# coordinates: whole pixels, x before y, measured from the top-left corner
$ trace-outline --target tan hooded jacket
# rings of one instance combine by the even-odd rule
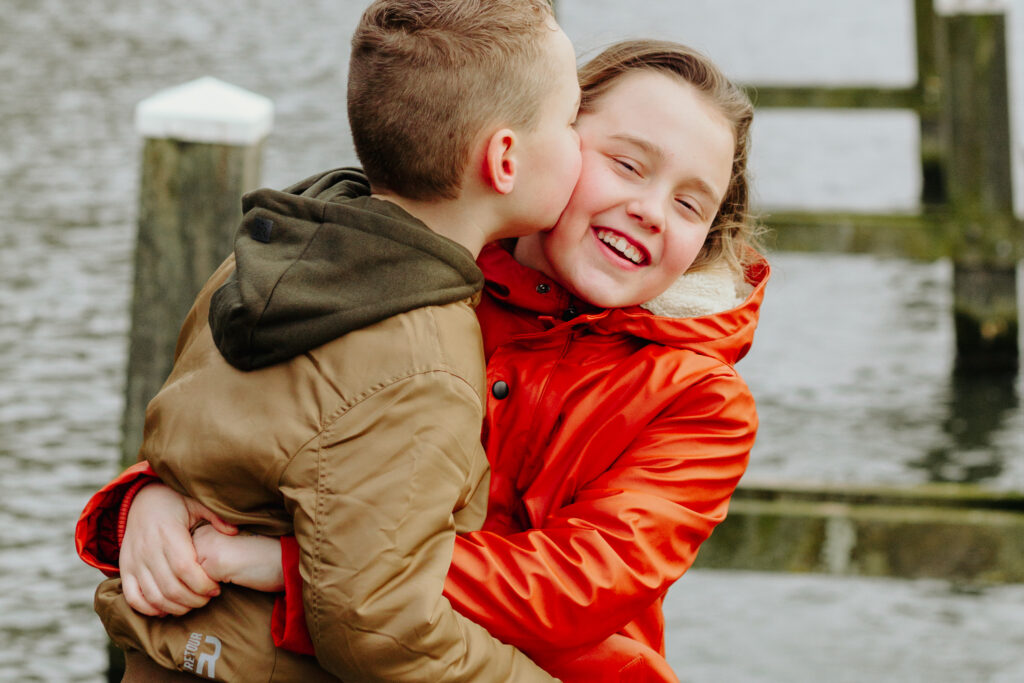
[[[308,626],[322,667],[346,681],[553,681],[519,651],[492,638],[484,629],[456,613],[442,594],[456,532],[478,528],[486,511],[488,468],[479,437],[484,405],[484,361],[474,309],[483,278],[468,251],[432,232],[393,204],[370,198],[364,178],[355,171],[341,170],[307,180],[283,193],[262,189],[244,198],[245,216],[234,254],[206,284],[182,328],[172,375],[148,407],[141,459],[148,459],[166,484],[200,501],[226,520],[254,533],[280,535],[294,532],[299,545]],[[161,665],[222,680],[316,680],[307,663],[281,652],[269,661],[240,646],[261,628],[270,638],[269,607],[274,597],[230,586],[206,607],[182,618],[151,619],[131,612],[121,594],[119,579],[110,579],[97,592],[97,609],[115,643],[143,651]],[[249,630],[247,638],[231,636],[234,628]],[[221,618],[203,620],[216,610]]]

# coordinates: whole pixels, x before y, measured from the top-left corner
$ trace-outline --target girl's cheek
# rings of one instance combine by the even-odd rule
[[[579,184],[582,196],[587,197],[603,195],[610,189],[609,180],[605,171],[601,168],[589,167],[585,163],[581,173]]]

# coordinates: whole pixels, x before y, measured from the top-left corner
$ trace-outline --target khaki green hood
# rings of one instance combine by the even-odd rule
[[[244,370],[260,368],[292,358],[351,331],[419,307],[452,303],[480,292],[484,278],[468,249],[431,231],[427,226],[391,202],[371,198],[369,183],[359,169],[337,169],[307,179],[283,191],[259,189],[243,197],[243,219],[235,241],[236,272],[212,297],[209,320],[216,345],[231,365]]]

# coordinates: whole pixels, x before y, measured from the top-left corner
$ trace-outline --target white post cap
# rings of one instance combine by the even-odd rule
[[[168,138],[191,142],[245,146],[257,143],[269,134],[273,124],[273,102],[267,98],[211,77],[204,77],[162,91],[141,101],[135,109],[135,125],[138,133],[145,138]]]
[[[934,8],[937,13],[945,15],[968,14],[1001,14],[1006,12],[1008,8],[1008,4],[1006,0],[935,0]]]

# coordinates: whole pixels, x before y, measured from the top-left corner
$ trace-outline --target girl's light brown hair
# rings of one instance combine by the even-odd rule
[[[348,115],[356,152],[374,191],[388,191],[414,200],[456,199],[472,147],[486,126],[496,122],[503,126],[531,129],[536,123],[541,101],[552,83],[544,34],[554,30],[553,14],[549,0],[376,0],[366,9],[353,35],[348,85]]]
[[[631,40],[618,43],[606,49],[580,69],[580,81],[582,92],[580,114],[593,111],[601,96],[614,86],[619,77],[636,70],[655,70],[689,83],[720,111],[732,127],[736,141],[730,181],[718,213],[713,221],[707,239],[689,270],[699,270],[723,259],[742,270],[758,258],[760,228],[750,212],[750,188],[747,167],[750,132],[754,110],[750,100],[744,91],[729,80],[707,56],[687,46],[668,41],[646,40]]]

